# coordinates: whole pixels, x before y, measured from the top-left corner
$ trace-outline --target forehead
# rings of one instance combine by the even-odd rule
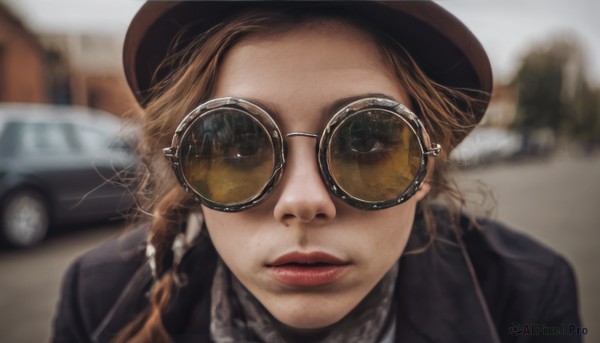
[[[221,67],[220,77],[229,76],[234,72],[241,72],[234,67],[249,67],[269,69],[299,74],[303,72],[321,70],[326,68],[339,69],[351,67],[355,69],[380,69],[385,66],[379,47],[371,35],[365,31],[355,26],[337,19],[314,18],[302,23],[289,27],[269,28],[265,31],[249,35],[233,46],[227,54]],[[291,65],[295,68],[283,69],[279,68]]]
[[[368,94],[384,94],[406,104],[404,91],[391,69],[384,61],[380,48],[370,34],[350,24],[335,19],[319,19],[309,21],[295,27],[263,34],[257,34],[244,38],[230,49],[219,68],[213,97],[233,96],[242,98],[258,100],[268,104],[279,112],[290,112],[302,110],[304,118],[308,118],[307,114],[320,111],[336,100]]]

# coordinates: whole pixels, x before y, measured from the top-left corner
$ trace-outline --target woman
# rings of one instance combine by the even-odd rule
[[[456,18],[430,2],[311,2],[307,3],[147,2],[133,20],[125,42],[124,61],[128,82],[144,110],[141,150],[148,167],[141,190],[149,220],[119,239],[109,242],[78,259],[66,274],[54,335],[54,342],[491,342],[579,341],[577,336],[522,336],[514,324],[579,325],[573,275],[566,261],[531,240],[489,221],[468,220],[450,205],[434,205],[434,201],[454,195],[445,176],[447,154],[474,128],[488,105],[492,84],[489,62],[479,43]]]

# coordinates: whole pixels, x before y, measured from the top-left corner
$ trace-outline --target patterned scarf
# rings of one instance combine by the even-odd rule
[[[393,342],[395,327],[395,322],[392,309],[392,302],[396,279],[398,274],[398,264],[394,265],[391,269],[365,298],[345,317],[324,333],[313,336],[295,335],[278,330],[279,325],[276,320],[219,260],[213,282],[211,298],[211,323],[210,328],[212,340],[217,343],[290,343],[301,342],[330,343],[384,343]]]

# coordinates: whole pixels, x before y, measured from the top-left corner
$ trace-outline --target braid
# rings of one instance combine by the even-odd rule
[[[113,341],[113,343],[172,343],[173,341],[163,325],[161,316],[162,310],[168,304],[173,286],[173,277],[171,273],[168,273],[163,276],[153,285],[150,295],[150,306],[133,321],[126,326]]]
[[[157,278],[162,277],[169,269],[172,264],[173,254],[171,249],[176,235],[181,231],[181,226],[189,209],[190,198],[181,187],[175,187],[158,203],[149,232],[149,243],[153,245],[156,250],[155,255],[156,268],[155,273]]]
[[[180,229],[191,202],[190,198],[181,187],[175,187],[157,204],[149,229],[149,243],[155,247],[156,281],[151,289],[149,297],[149,307],[133,321],[126,326],[115,339],[113,343],[153,343],[168,343],[173,342],[163,324],[161,316],[162,312],[169,302],[174,284],[173,273],[169,272],[172,264],[173,256],[171,248],[174,240]]]

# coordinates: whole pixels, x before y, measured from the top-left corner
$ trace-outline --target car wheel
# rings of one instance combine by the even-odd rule
[[[32,246],[43,240],[47,233],[49,224],[49,216],[45,201],[39,193],[31,190],[22,190],[9,195],[2,208],[2,234],[7,243],[15,247],[23,248]]]

